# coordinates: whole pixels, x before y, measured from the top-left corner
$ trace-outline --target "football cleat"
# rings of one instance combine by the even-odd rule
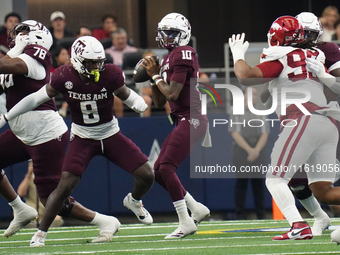
[[[273,238],[274,241],[281,240],[295,240],[312,239],[313,237],[313,235],[310,227],[306,221],[302,221],[304,222],[295,222],[289,231],[283,235],[275,236]]]
[[[144,207],[141,200],[137,201],[133,201],[133,199],[131,193],[130,193],[124,198],[123,203],[123,205],[129,209],[134,212],[139,221],[145,224],[149,225],[153,223],[153,219],[151,215]]]
[[[40,247],[45,246],[45,241],[47,234],[48,233],[40,230],[38,230],[34,235],[32,238],[30,243],[30,247]]]
[[[5,238],[6,237],[9,237],[13,235],[32,221],[38,218],[38,214],[36,210],[33,208],[25,204],[25,209],[22,210],[14,214],[14,218],[11,222],[9,226],[4,233]]]
[[[323,213],[325,214],[321,217],[315,218],[315,220],[312,228],[311,228],[313,236],[321,236],[323,231],[327,229],[330,225],[331,224],[331,220],[330,219],[326,213]]]
[[[195,223],[191,220],[189,221],[187,221],[184,225],[183,223],[179,224],[178,228],[170,234],[169,233],[166,237],[165,235],[165,239],[174,239],[183,238],[189,235],[191,235],[195,233],[197,229],[197,227]]]
[[[340,228],[337,228],[336,230],[331,233],[331,240],[332,242],[336,242],[338,246],[340,243]]]
[[[120,227],[121,227],[121,224],[118,219],[112,216],[113,217],[108,217],[110,218],[105,227],[105,230],[101,231],[100,232],[97,238],[94,239],[90,242],[93,243],[97,243],[110,242],[112,239],[114,234],[118,232]],[[110,231],[108,230],[106,229],[110,229]]]
[[[201,203],[198,202],[195,208],[196,209],[192,211],[191,216],[194,221],[194,222],[196,225],[200,223],[203,219],[210,216],[210,211],[206,206]]]

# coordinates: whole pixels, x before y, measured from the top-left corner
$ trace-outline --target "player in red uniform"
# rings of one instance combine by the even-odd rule
[[[62,165],[68,141],[68,128],[57,111],[54,101],[50,99],[35,109],[8,121],[11,129],[7,130],[0,135],[0,167],[4,168],[10,165],[32,159],[34,167],[35,182],[40,200],[45,205],[49,194],[57,187],[61,174]],[[8,53],[6,57],[0,59],[0,93],[6,92],[7,110],[12,109],[16,103],[26,96],[40,89],[50,80],[50,71],[52,63],[51,56],[48,51],[52,44],[52,37],[48,29],[38,21],[28,20],[16,26],[13,32],[13,40],[15,37],[15,45]],[[14,210],[14,218],[4,235],[8,237],[14,234],[37,216],[37,211],[23,203],[14,191],[2,169],[0,177],[0,193],[7,200]],[[115,231],[118,226],[118,220],[114,217],[99,214],[85,208],[71,198],[65,197],[63,208],[58,211],[61,216],[69,216],[98,225],[101,232]],[[96,215],[96,221],[93,220]]]
[[[210,212],[208,208],[202,204],[195,201],[182,185],[175,171],[177,168],[190,153],[190,148],[199,140],[203,137],[206,132],[208,121],[206,116],[201,115],[199,93],[196,87],[199,67],[196,52],[192,47],[188,46],[191,34],[191,28],[189,22],[183,15],[176,13],[169,13],[158,23],[158,35],[156,39],[159,43],[159,47],[168,49],[168,54],[164,56],[161,62],[161,67],[157,66],[153,58],[147,58],[143,64],[154,83],[152,83],[152,96],[156,106],[161,109],[168,100],[171,108],[171,115],[176,125],[173,130],[168,136],[162,145],[160,154],[154,166],[155,180],[167,190],[170,195],[179,218],[179,225],[177,229],[165,237],[166,239],[171,238],[181,238],[194,233],[197,229],[196,224],[203,220]],[[188,208],[191,212],[191,218],[189,217]]]
[[[283,16],[274,21],[268,33],[269,48],[264,50],[261,59],[261,64],[251,68],[244,60],[244,54],[249,44],[244,42],[244,36],[234,35],[229,41],[234,60],[234,70],[241,83],[247,86],[255,82],[263,83],[265,79],[269,79],[269,91],[278,90],[278,102],[277,113],[281,121],[285,120],[292,125],[282,127],[280,135],[274,146],[271,159],[271,171],[267,172],[266,184],[276,203],[292,227],[290,231],[280,236],[275,236],[272,240],[305,239],[309,239],[313,237],[311,230],[308,224],[304,222],[295,205],[295,200],[287,185],[296,171],[305,163],[311,167],[324,166],[329,167],[328,172],[312,171],[307,172],[308,179],[310,188],[317,199],[324,203],[340,204],[339,188],[332,187],[335,175],[331,168],[336,166],[335,155],[338,138],[338,134],[334,119],[329,117],[332,111],[338,111],[327,105],[327,101],[323,93],[323,87],[319,80],[329,87],[339,87],[339,84],[335,84],[335,78],[326,72],[321,61],[324,61],[324,54],[320,50],[313,48],[316,44],[304,40],[303,28],[296,18],[288,16]],[[284,102],[286,114],[281,114],[281,94],[284,88],[286,99],[297,101],[303,97],[299,91],[309,91],[311,97],[303,106],[311,115],[305,114],[294,104]],[[324,70],[316,70],[315,66],[321,64]],[[318,132],[321,128],[325,132]],[[314,78],[316,73],[319,79]],[[257,80],[247,78],[258,78]]]
[[[92,158],[97,155],[103,156],[133,175],[135,179],[135,185],[132,192],[127,195],[123,202],[125,206],[133,211],[141,222],[148,224],[152,224],[152,217],[143,206],[141,199],[150,189],[154,180],[154,175],[147,158],[134,143],[120,132],[117,119],[113,115],[113,104],[114,96],[118,97],[132,109],[138,112],[144,112],[147,107],[143,99],[132,90],[125,86],[122,70],[118,66],[111,64],[104,65],[105,53],[102,44],[92,36],[85,36],[77,39],[72,46],[71,59],[72,65],[63,65],[55,70],[51,82],[36,92],[26,97],[6,114],[8,121],[25,112],[36,107],[42,103],[48,101],[59,93],[63,95],[64,100],[68,103],[72,115],[71,140],[64,162],[60,181],[56,189],[52,192],[47,201],[44,216],[38,230],[31,240],[31,246],[44,246],[44,244],[48,229],[56,215],[61,209],[63,202],[72,192],[80,180]],[[106,232],[102,231],[96,241],[109,241],[121,225],[117,219],[116,228]],[[96,221],[96,215],[93,220]]]

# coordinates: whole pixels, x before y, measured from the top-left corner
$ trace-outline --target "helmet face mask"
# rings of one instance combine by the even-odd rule
[[[101,43],[95,38],[91,36],[84,36],[77,39],[73,44],[71,48],[71,62],[75,70],[89,79],[93,81],[98,82],[99,80],[100,74],[105,68],[104,63],[106,59],[104,49]]]
[[[283,16],[278,18],[277,18],[273,23],[267,35],[268,37],[268,42],[269,46],[293,46],[304,41],[304,32],[302,26],[296,18],[289,16]]]
[[[191,34],[191,27],[189,21],[182,15],[178,13],[170,13],[165,16],[158,24],[156,41],[158,41],[160,48],[165,48],[170,49],[179,46],[184,46],[188,44],[190,40]]]
[[[15,38],[18,34],[23,32],[24,33],[28,35],[29,39],[29,44],[33,45],[36,44],[45,47],[48,51],[52,45],[53,41],[52,36],[50,32],[44,25],[39,22],[32,20],[27,20],[15,26],[13,30],[9,33],[8,40],[8,42],[11,49],[15,46]]]

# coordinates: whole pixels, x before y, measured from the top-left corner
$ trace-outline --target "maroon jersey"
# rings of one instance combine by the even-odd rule
[[[50,72],[52,65],[52,59],[50,53],[43,47],[39,45],[27,45],[24,50],[23,53],[28,55],[42,64],[45,69],[46,73],[45,78],[41,80],[37,80],[33,79],[21,74],[19,75],[8,74],[4,74],[4,90],[0,85],[0,94],[4,92],[6,93],[6,106],[8,111],[23,98],[32,93],[37,91],[46,84],[50,81]],[[34,109],[35,110],[57,110],[53,98]]]
[[[201,106],[200,95],[196,87],[199,67],[196,51],[192,47],[188,46],[179,46],[174,49],[169,53],[162,58],[161,69],[161,73],[163,78],[169,85],[172,80],[178,82],[184,85],[181,91],[177,100],[169,102],[171,108],[171,112],[177,116],[188,116],[192,115],[192,117],[201,115]]]
[[[70,109],[72,121],[76,124],[84,126],[94,126],[108,122],[113,119],[113,103],[114,97],[113,92],[125,84],[122,69],[116,65],[112,64],[105,64],[105,70],[100,73],[100,78],[98,82],[90,81],[88,84],[81,80],[78,72],[74,69],[72,65],[65,65],[61,66],[54,71],[51,81],[51,86],[56,90],[63,95],[64,100],[68,103]]]
[[[317,46],[324,53],[326,58],[325,62],[325,66],[326,66],[328,70],[332,65],[339,61],[340,61],[340,52],[339,47],[337,44],[330,42],[324,42]]]

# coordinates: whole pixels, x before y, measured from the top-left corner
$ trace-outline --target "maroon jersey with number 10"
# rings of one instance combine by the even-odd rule
[[[197,117],[201,115],[201,103],[199,91],[196,89],[199,66],[196,51],[192,47],[188,46],[179,46],[174,49],[169,53],[163,57],[161,64],[161,74],[164,80],[170,85],[170,81],[175,81],[180,83],[184,85],[177,100],[169,103],[171,108],[171,112],[177,116],[192,117]]]

